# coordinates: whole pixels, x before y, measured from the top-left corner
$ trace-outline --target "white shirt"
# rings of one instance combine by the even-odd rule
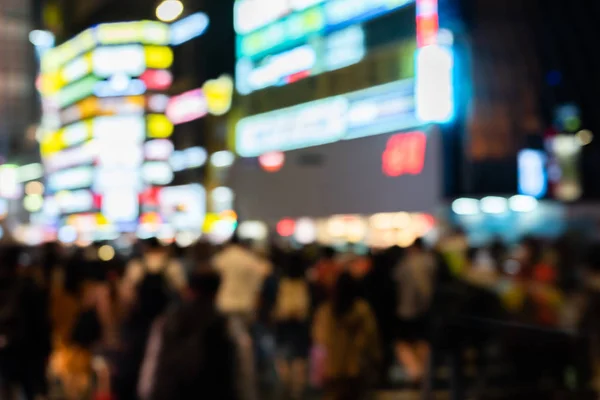
[[[261,259],[249,250],[237,245],[230,245],[214,257],[212,261],[213,267],[221,274],[222,280],[220,289],[217,298],[217,305],[220,311],[227,313],[252,313],[256,307],[256,302],[265,277],[270,273],[270,264],[266,261]]]

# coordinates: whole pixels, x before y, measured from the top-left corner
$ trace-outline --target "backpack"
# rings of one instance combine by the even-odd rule
[[[297,279],[283,278],[279,285],[275,308],[275,317],[279,320],[285,320],[296,319],[303,320],[308,318],[310,309],[310,295],[307,283],[302,279]]]

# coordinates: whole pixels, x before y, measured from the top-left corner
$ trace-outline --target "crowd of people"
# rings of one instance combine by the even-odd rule
[[[350,245],[343,250],[313,245],[296,248],[288,244],[257,248],[235,237],[223,247],[200,243],[187,250],[165,247],[153,238],[139,243],[132,255],[103,262],[98,255],[99,246],[67,248],[52,244],[36,249],[8,246],[0,248],[0,398],[87,400],[248,399],[302,399],[361,400],[383,387],[421,388],[427,397],[442,380],[449,390],[489,391],[495,385],[529,394],[528,390],[599,390],[600,382],[600,248],[566,238],[553,242],[528,238],[510,248],[499,241],[474,249],[459,231],[431,246],[418,239],[411,247],[370,250]],[[476,373],[467,372],[474,364]]]

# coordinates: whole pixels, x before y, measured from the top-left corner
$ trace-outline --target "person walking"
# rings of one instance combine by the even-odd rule
[[[4,400],[15,400],[20,398],[18,394],[21,390],[27,400],[41,399],[47,397],[46,367],[51,348],[50,339],[51,334],[49,310],[47,303],[47,297],[43,290],[30,279],[20,276],[19,269],[20,265],[21,249],[16,247],[2,249],[0,268],[0,374],[1,388],[0,397]]]
[[[206,399],[239,400],[242,396],[243,384],[240,383],[240,375],[237,362],[239,347],[234,341],[227,318],[218,311],[215,302],[221,279],[216,273],[210,272],[196,275],[191,279],[190,286],[191,293],[185,303],[156,322],[149,340],[143,364],[138,387],[139,397],[143,400],[169,400],[173,399],[184,400]]]
[[[433,254],[425,249],[423,241],[419,238],[408,250],[406,255],[396,270],[397,290],[397,312],[396,343],[395,348],[397,357],[404,367],[410,380],[417,383],[423,379],[430,349],[427,338],[429,319],[429,313],[433,299],[436,275],[436,260]]]
[[[351,275],[344,273],[339,278],[333,290],[333,298],[321,306],[316,313],[313,325],[313,338],[315,345],[321,347],[324,358],[322,367],[325,390],[325,400],[361,400],[366,398],[375,378],[378,374],[378,367],[381,361],[381,351],[378,330],[375,317],[368,303],[359,297],[359,285]]]
[[[284,274],[279,283],[274,313],[274,318],[276,326],[277,358],[277,369],[279,378],[285,389],[294,399],[301,399],[306,388],[307,365],[310,343],[309,325],[310,303],[310,291],[306,277],[304,261],[299,253],[289,255],[287,264],[284,269]]]

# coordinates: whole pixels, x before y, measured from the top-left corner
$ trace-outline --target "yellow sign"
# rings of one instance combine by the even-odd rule
[[[129,22],[102,24],[97,27],[97,35],[98,43],[104,45],[126,44],[133,43],[139,43],[159,45],[167,45],[169,42],[169,25],[155,21],[136,21],[134,22]]]
[[[170,120],[164,115],[160,114],[152,114],[147,116],[147,120],[148,138],[158,139],[167,138],[171,136],[174,130],[174,127]]]
[[[207,107],[210,114],[219,116],[223,115],[229,111],[231,107],[233,91],[233,81],[231,77],[226,75],[224,75],[216,79],[207,81],[203,86],[203,92],[206,97]]]
[[[45,136],[40,144],[40,150],[43,157],[47,157],[64,149],[87,141],[92,138],[92,120],[86,120],[68,126]]]
[[[146,63],[147,68],[158,69],[166,69],[170,67],[173,63],[174,56],[171,48],[164,46],[148,46],[144,49],[145,51]]]
[[[46,52],[41,60],[41,72],[46,73],[56,71],[77,57],[88,52],[99,45],[110,45],[136,43],[152,45],[164,46],[169,44],[170,36],[170,30],[169,25],[155,21],[136,21],[132,22],[111,23],[101,24],[94,28],[87,29],[78,35],[59,46]],[[158,60],[164,60],[165,51],[161,49],[162,54],[158,54]],[[170,50],[166,57],[172,57]],[[167,64],[171,65],[172,60]]]

